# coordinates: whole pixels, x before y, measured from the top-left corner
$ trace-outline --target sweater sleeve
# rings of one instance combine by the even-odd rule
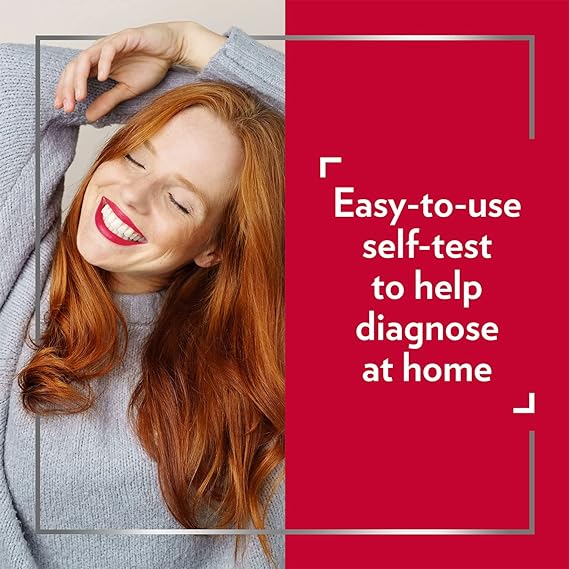
[[[201,74],[202,79],[221,79],[245,87],[253,88],[265,103],[275,108],[284,114],[285,108],[284,102],[285,82],[284,54],[261,44],[254,40],[238,28],[232,27],[224,34],[230,39],[212,58]]]
[[[35,108],[35,49],[33,45],[0,44],[0,146],[3,150],[0,155],[0,246],[3,252],[3,269],[0,273],[0,308],[2,307],[26,260],[32,253],[35,241],[34,221],[35,199],[35,120],[37,111],[39,116],[40,164],[40,233],[42,239],[60,216],[63,175],[74,158],[79,126],[86,124],[85,111],[94,99],[116,84],[112,79],[100,83],[94,78],[88,79],[88,98],[77,104],[74,113],[53,109],[53,98],[59,77],[64,67],[80,50],[42,45],[39,61],[40,77],[39,109]],[[261,99],[278,110],[284,113],[284,55],[253,40],[238,28],[233,27],[225,34],[229,39],[212,58],[201,74],[185,68],[175,67],[169,70],[164,79],[153,89],[121,104],[92,124],[97,127],[124,123],[131,116],[159,95],[180,85],[203,80],[219,80],[237,84],[256,92]]]

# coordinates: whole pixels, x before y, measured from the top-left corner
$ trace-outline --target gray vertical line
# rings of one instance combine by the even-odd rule
[[[41,240],[40,221],[41,210],[40,197],[40,125],[41,117],[40,92],[41,88],[40,67],[40,40],[36,35],[35,44],[35,272],[35,308],[36,312],[35,325],[35,342],[39,342],[40,334],[41,330],[40,325],[39,306],[41,290],[41,281],[40,244]],[[34,510],[35,516],[35,524],[36,532],[40,530],[40,437],[40,417],[36,413],[35,424],[35,506]]]
[[[283,545],[281,557],[282,567],[281,569],[286,569],[286,517],[286,513],[285,515],[285,519],[283,527],[284,530],[285,528],[285,532],[283,535]],[[286,496],[285,498],[285,512],[286,510]]]
[[[530,431],[529,434],[529,530],[533,536],[535,533],[535,431]]]
[[[535,140],[535,36],[531,35],[528,42],[529,54],[529,140]]]
[[[40,416],[36,414],[35,425],[35,444],[36,442],[35,451],[35,522],[35,531],[37,532],[41,531],[40,522],[40,499],[41,495],[40,486]]]

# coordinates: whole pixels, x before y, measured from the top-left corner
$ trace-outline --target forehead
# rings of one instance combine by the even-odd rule
[[[208,195],[213,202],[223,202],[225,195],[238,181],[243,163],[243,153],[241,143],[225,121],[204,106],[195,105],[177,114],[171,119],[156,133],[149,140],[155,152],[154,159],[162,173],[182,176]]]

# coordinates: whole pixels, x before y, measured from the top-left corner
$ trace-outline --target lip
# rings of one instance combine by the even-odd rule
[[[125,246],[140,245],[148,242],[140,230],[136,226],[120,208],[109,199],[103,196],[96,211],[95,218],[95,224],[103,236],[114,243]],[[110,231],[105,225],[103,220],[102,209],[104,205],[108,205],[119,219],[129,226],[143,237],[143,241],[136,242],[121,238]]]

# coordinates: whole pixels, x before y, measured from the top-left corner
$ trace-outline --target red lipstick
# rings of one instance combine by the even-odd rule
[[[127,215],[113,202],[109,199],[103,196],[101,202],[101,208],[106,204],[110,207],[118,218],[144,238],[143,234]]]
[[[100,232],[109,240],[116,244],[128,246],[131,245],[138,245],[147,243],[147,241],[143,234],[124,212],[113,202],[107,198],[103,196],[97,208],[95,216],[95,223]],[[143,241],[131,241],[127,239],[124,239],[116,235],[107,228],[103,220],[102,209],[105,205],[109,206],[118,218],[142,236]]]

